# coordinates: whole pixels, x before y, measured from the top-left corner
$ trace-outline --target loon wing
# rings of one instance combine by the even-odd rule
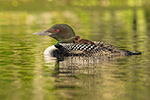
[[[114,46],[103,42],[93,42],[97,45],[85,44],[75,44],[77,43],[73,44],[61,44],[63,48],[63,52],[64,51],[70,55],[76,54],[77,55],[82,55],[80,54],[85,55],[89,55],[87,56],[92,55],[100,55],[115,56],[123,56],[127,55],[125,56],[132,55],[138,55],[142,53],[140,52],[133,52],[126,50],[122,50],[118,49]]]

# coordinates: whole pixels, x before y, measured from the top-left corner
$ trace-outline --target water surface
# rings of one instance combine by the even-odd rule
[[[90,0],[86,2],[78,0],[76,1],[55,1],[51,0],[33,1],[23,0],[21,1],[14,0],[10,1],[0,1],[1,8],[0,13],[0,99],[3,100],[149,100],[150,96],[150,51],[149,47],[150,41],[150,36],[149,29],[150,23],[149,2],[145,0],[139,0],[135,3],[133,0],[127,1],[124,0],[116,2],[112,0],[108,1],[99,0]],[[56,44],[57,41],[51,38],[32,35],[35,32],[47,29],[53,25],[59,23],[65,23],[71,25],[77,34],[84,38],[96,41],[101,41],[112,44],[121,49],[125,49],[133,51],[141,51],[142,55],[129,56],[125,57],[118,57],[110,59],[92,58],[85,59],[76,57],[65,58],[64,61],[57,62],[57,60],[44,60],[43,52],[48,46]],[[60,69],[56,69],[59,64]]]

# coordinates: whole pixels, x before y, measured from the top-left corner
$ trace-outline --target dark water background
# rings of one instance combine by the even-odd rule
[[[150,0],[37,0],[1,0],[0,3],[0,100],[149,100],[150,96],[150,20]],[[45,61],[43,54],[43,52],[48,46],[56,44],[56,40],[46,37],[35,36],[31,33],[47,29],[53,25],[59,23],[65,23],[71,25],[77,34],[84,38],[96,41],[101,41],[112,44],[121,49],[125,49],[133,51],[141,51],[143,55],[123,57],[119,57],[110,61],[100,60],[99,63],[95,63],[98,60],[89,60],[95,62],[87,62],[76,59],[74,63],[67,59],[63,62],[60,62],[60,67],[69,67],[71,72],[66,73],[60,70],[55,70],[56,62],[55,60],[51,61]]]

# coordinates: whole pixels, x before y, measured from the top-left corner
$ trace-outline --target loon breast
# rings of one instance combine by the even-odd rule
[[[49,47],[45,49],[44,54],[45,55],[54,55],[52,53],[57,50],[59,50],[53,45],[51,46],[49,46]]]

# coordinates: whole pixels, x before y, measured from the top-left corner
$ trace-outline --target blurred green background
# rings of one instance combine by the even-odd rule
[[[149,100],[150,95],[150,51],[149,47],[150,41],[150,0],[0,0],[0,100]],[[88,67],[94,65],[80,65],[81,69],[80,69],[78,74],[74,73],[71,77],[66,75],[56,75],[56,71],[54,70],[55,62],[45,63],[43,52],[48,46],[56,44],[58,42],[52,38],[46,37],[34,36],[32,33],[45,30],[54,25],[55,24],[60,24],[62,23],[69,24],[75,31],[77,35],[79,35],[84,38],[95,41],[101,41],[112,44],[121,49],[125,49],[133,51],[141,51],[142,55],[138,56],[126,57],[121,58],[112,62],[99,64],[91,69],[81,68],[83,67]],[[61,65],[67,66],[68,62]]]
[[[149,30],[150,17],[149,14],[150,14],[149,7],[149,1],[147,0],[91,0],[87,0],[89,1],[81,0],[37,0],[39,1],[33,0],[1,0],[0,3],[0,24],[1,28],[0,29],[1,33],[6,30],[2,30],[3,29],[7,26],[13,27],[13,30],[7,30],[11,32],[16,31],[20,31],[19,34],[22,31],[27,31],[24,33],[29,34],[38,31],[44,30],[50,27],[55,24],[61,23],[65,23],[71,25],[77,34],[81,35],[84,38],[89,38],[96,41],[102,41],[114,43],[114,45],[120,46],[126,46],[130,43],[135,41],[132,40],[139,38],[135,36],[137,36],[141,37],[142,35],[144,36]],[[121,45],[119,44],[120,42],[116,43],[115,43],[118,39],[122,40],[122,38],[126,38],[127,40],[127,37],[130,37],[128,41],[121,41]]]

